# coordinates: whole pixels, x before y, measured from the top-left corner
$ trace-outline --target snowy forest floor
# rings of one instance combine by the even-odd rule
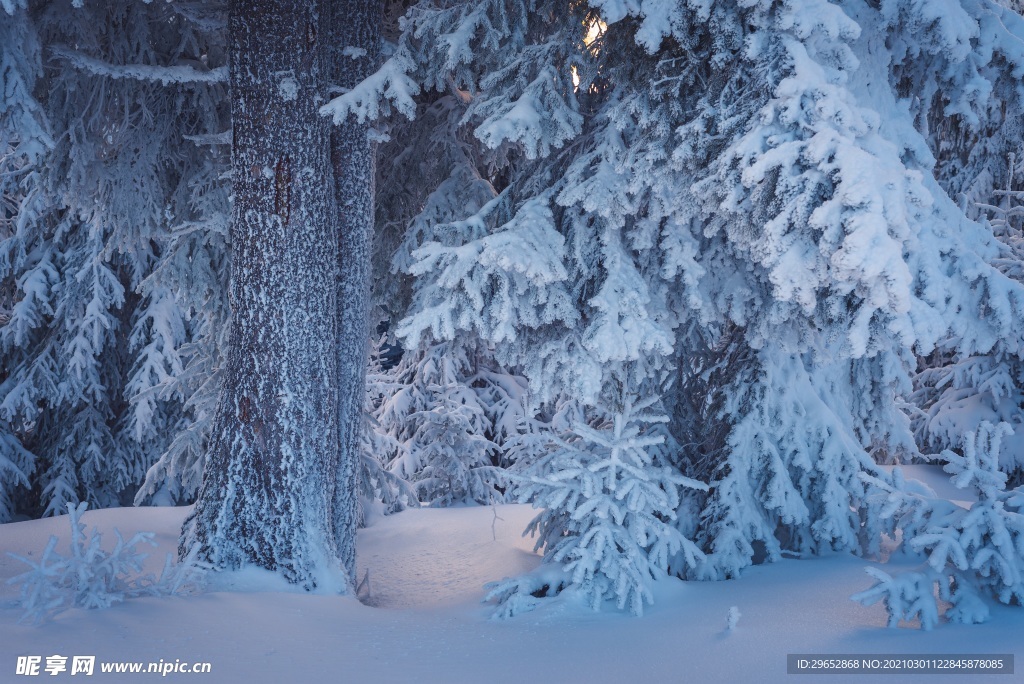
[[[170,674],[165,680],[235,683],[310,682],[779,682],[788,681],[867,682],[924,681],[930,677],[853,675],[808,678],[786,674],[786,653],[1016,654],[1017,674],[1007,677],[952,675],[942,681],[1024,681],[1024,609],[995,607],[990,622],[975,626],[943,624],[930,633],[911,628],[887,629],[883,606],[862,607],[848,597],[872,584],[863,569],[869,562],[845,554],[752,567],[737,581],[700,583],[666,580],[658,584],[655,603],[641,619],[607,609],[597,613],[563,598],[509,621],[489,621],[491,607],[480,603],[485,582],[525,572],[540,562],[521,532],[535,512],[526,505],[501,506],[411,510],[377,520],[359,535],[360,577],[370,570],[368,606],[353,599],[283,591],[255,573],[234,577],[232,591],[211,590],[193,597],[133,599],[102,611],[71,610],[40,627],[18,624],[17,588],[0,583],[0,681],[31,681],[14,675],[17,655],[96,655],[98,661],[211,662],[210,675]],[[155,571],[174,548],[186,508],[128,508],[86,512],[82,522],[105,533],[106,548],[113,544],[112,529],[155,532],[159,546],[148,559]],[[0,525],[0,581],[21,573],[25,567],[5,552],[37,557],[52,533],[68,541],[67,517]],[[98,670],[88,681],[153,682],[157,674],[100,674]],[[728,633],[725,620],[732,605],[742,613],[736,629]],[[928,482],[944,495],[940,473]],[[914,476],[935,474],[919,468]]]

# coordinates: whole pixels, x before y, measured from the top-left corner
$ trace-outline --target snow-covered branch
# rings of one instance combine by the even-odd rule
[[[164,85],[205,83],[203,84],[228,83],[228,68],[223,66],[204,71],[188,66],[179,65],[171,66],[159,66],[138,64],[128,65],[115,65],[88,56],[63,46],[53,46],[50,50],[77,68],[94,74],[115,79],[129,79],[152,82],[158,82]]]

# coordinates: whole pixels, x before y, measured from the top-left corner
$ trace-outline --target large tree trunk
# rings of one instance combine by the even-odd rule
[[[232,0],[229,21],[233,188],[234,193],[231,235],[231,342],[223,391],[202,489],[183,533],[182,554],[198,545],[200,558],[223,570],[250,564],[272,570],[309,589],[343,587],[346,576],[338,562],[339,545],[350,563],[353,533],[335,534],[333,513],[338,462],[336,322],[337,314],[336,272],[338,260],[329,122],[317,113],[327,96],[327,50],[321,44],[328,34],[317,3],[282,0]],[[340,486],[350,490],[349,479]]]
[[[335,195],[338,213],[338,321],[337,356],[338,364],[340,451],[334,522],[338,550],[345,567],[354,573],[355,561],[354,537],[358,516],[358,493],[355,486],[359,455],[367,355],[370,264],[370,244],[374,220],[374,201],[375,153],[368,124],[359,124],[351,118],[334,128],[331,138],[331,159],[335,180]],[[328,0],[332,7],[331,28],[331,82],[339,87],[350,88],[375,71],[380,50],[381,0]]]

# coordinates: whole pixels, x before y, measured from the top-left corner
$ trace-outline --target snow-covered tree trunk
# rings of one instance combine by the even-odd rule
[[[223,388],[204,480],[195,509],[184,527],[181,554],[198,545],[200,558],[224,570],[249,564],[275,571],[307,589],[343,586],[333,525],[335,478],[338,459],[336,329],[337,294],[335,287],[338,245],[334,227],[329,121],[317,112],[327,93],[326,17],[321,17],[319,3],[293,3],[286,0],[232,0],[229,21],[230,76],[233,129],[232,165],[234,194],[231,233],[231,276],[232,337]]]
[[[368,322],[370,293],[371,239],[374,222],[374,204],[375,152],[369,125],[349,119],[336,126],[331,133],[331,163],[334,171],[338,240],[338,331],[337,342],[338,382],[338,418],[340,449],[334,507],[334,525],[339,554],[348,572],[355,573],[355,530],[360,519],[356,474],[360,456],[363,406],[365,398],[365,376],[369,334]],[[331,45],[330,79],[333,85],[345,89],[355,86],[375,70],[379,53],[383,3],[379,0],[329,0]]]

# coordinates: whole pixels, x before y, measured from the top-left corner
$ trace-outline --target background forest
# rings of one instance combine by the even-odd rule
[[[545,568],[491,587],[503,615],[515,615],[572,586],[595,608],[608,599],[638,615],[652,602],[651,582],[664,574],[706,580],[734,578],[751,565],[837,550],[875,556],[887,534],[921,557],[921,569],[895,576],[879,573],[863,601],[885,599],[891,615],[927,620],[938,585],[948,619],[970,622],[985,620],[988,603],[1024,600],[1024,457],[1024,22],[1018,0],[425,0],[384,5],[382,55],[341,45],[345,59],[369,61],[370,77],[324,103],[323,116],[370,125],[376,154],[371,317],[358,486],[363,521],[408,507],[519,501],[542,509],[532,523]],[[0,1],[0,523],[55,515],[82,501],[93,507],[192,504],[201,486],[232,327],[228,284],[232,182],[226,6],[215,2]],[[883,465],[938,462],[978,503],[959,509]]]

